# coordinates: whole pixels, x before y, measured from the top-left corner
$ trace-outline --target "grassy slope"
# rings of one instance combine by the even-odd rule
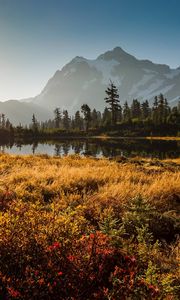
[[[176,238],[179,213],[180,185],[180,160],[160,162],[156,161],[136,159],[118,162],[105,159],[81,158],[77,156],[71,156],[63,158],[51,158],[47,156],[18,156],[0,155],[0,197],[1,203],[0,254],[3,258],[0,267],[0,284],[2,280],[3,293],[15,294],[17,299],[32,299],[38,290],[38,299],[56,299],[58,293],[62,292],[62,299],[67,299],[66,286],[69,279],[71,286],[73,280],[82,281],[85,287],[79,286],[80,295],[73,286],[68,293],[75,299],[117,299],[119,293],[125,297],[135,297],[136,293],[142,293],[142,299],[158,299],[158,297],[177,299],[177,265],[179,257],[177,250],[178,245]],[[97,288],[88,285],[91,280],[99,280],[96,271],[89,270],[91,275],[88,279],[82,275],[89,267],[93,254],[88,252],[89,246],[82,244],[82,236],[91,239],[92,231],[95,236],[101,235],[97,241],[97,247],[102,247],[105,239],[107,243],[105,251],[108,256],[111,251],[112,244],[118,246],[118,251],[136,258],[138,262],[134,270],[127,271],[128,284],[123,292],[121,285],[117,286],[112,280],[112,276],[122,276],[122,274],[112,270],[108,275],[108,284],[98,282]],[[62,253],[69,253],[69,257],[75,254],[82,258],[75,261],[70,261],[74,268],[82,270],[81,278],[71,279],[72,273],[67,275],[62,286],[53,278],[57,265],[61,264],[64,273],[66,263],[57,255],[49,261],[46,249],[54,250],[60,241],[62,245]],[[12,264],[17,269],[23,269],[22,274],[18,275],[11,270]],[[39,272],[41,283],[32,278],[33,272]],[[95,293],[88,298],[83,288]],[[158,238],[161,242],[157,251],[154,246]],[[19,257],[23,258],[25,266],[23,268],[19,266],[21,260]],[[47,274],[52,274],[52,280],[57,283],[53,285]],[[138,283],[140,276],[144,283]],[[29,269],[31,275],[25,275]],[[81,243],[81,249],[76,243]],[[43,256],[47,255],[44,263]],[[37,250],[41,244],[41,251]],[[137,268],[141,264],[141,271]],[[10,258],[6,253],[11,253]],[[94,258],[93,263],[98,263]],[[87,240],[90,246],[91,240]],[[152,239],[152,244],[148,242]],[[31,286],[30,291],[27,286]]]

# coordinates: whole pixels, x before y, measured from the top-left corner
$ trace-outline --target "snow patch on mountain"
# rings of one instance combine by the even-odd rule
[[[180,101],[180,93],[179,96],[176,97],[171,100],[172,104],[174,102],[176,102]]]
[[[170,84],[172,85],[169,85],[161,89],[160,93],[164,94],[168,92],[170,90],[176,85],[174,84]]]
[[[156,87],[154,90],[155,85],[153,83],[149,88],[146,92],[147,92],[145,95],[144,91],[140,92],[138,95],[139,97],[143,97],[144,99],[144,94],[147,99],[149,99],[153,98],[153,97],[160,94],[164,94],[171,90],[174,86],[174,84],[169,85],[165,87],[163,87],[161,83],[163,82],[163,80],[159,80],[157,83]]]
[[[71,68],[71,69],[64,72],[63,76],[66,77],[70,76],[71,75],[76,72],[76,68]]]
[[[150,69],[143,68],[144,71],[149,74],[157,74],[159,73],[155,71]]]
[[[167,75],[166,73],[165,76],[167,79],[173,79],[177,76],[180,75],[180,69],[176,69],[174,70],[175,69],[171,70],[170,71]]]
[[[149,82],[154,76],[154,74],[145,74],[143,77],[137,84],[133,85],[133,86],[129,94],[130,96],[136,93],[138,93],[139,89]]]
[[[78,56],[73,59],[60,70],[57,70],[53,76],[49,80],[40,94],[33,98],[23,100],[20,102],[17,101],[11,102],[6,101],[1,104],[0,111],[6,114],[14,124],[24,123],[27,112],[30,118],[34,112],[39,121],[47,119],[52,115],[55,107],[59,107],[65,109],[72,113],[79,109],[83,103],[87,103],[90,107],[103,111],[105,103],[104,104],[105,91],[111,79],[119,90],[122,101],[128,100],[130,105],[133,99],[146,100],[147,98],[152,106],[154,96],[163,93],[170,105],[176,105],[180,97],[180,67],[176,69],[171,69],[168,65],[156,64],[148,60],[139,60],[133,56],[127,53],[121,47],[117,47],[91,60]],[[27,106],[27,101],[29,105]]]
[[[164,80],[162,79],[156,79],[155,82],[154,82],[148,86],[145,90],[139,91],[137,95],[139,97],[148,98],[148,99],[152,97],[156,94],[157,94],[161,93],[158,91],[161,91],[161,87],[163,86]]]
[[[88,81],[87,81],[83,84],[82,89],[85,90],[89,88],[95,81],[96,83],[96,78],[93,79]]]
[[[117,85],[117,80],[119,80],[120,79],[116,76],[115,75],[114,77],[112,72],[115,66],[118,66],[120,63],[113,59],[108,61],[101,59],[97,59],[99,60],[87,60],[88,65],[92,68],[94,68],[99,72],[101,73],[103,78],[102,81],[103,84],[107,84],[110,80],[113,80]]]

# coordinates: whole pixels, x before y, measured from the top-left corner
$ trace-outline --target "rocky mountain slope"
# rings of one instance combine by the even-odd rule
[[[155,95],[162,93],[166,96],[168,100],[172,105],[176,103],[180,96],[180,68],[176,69],[172,69],[166,65],[155,64],[148,60],[139,60],[124,51],[119,47],[116,48],[101,55],[96,60],[91,60],[81,57],[75,57],[70,63],[63,67],[61,71],[57,71],[54,75],[48,82],[41,94],[34,98],[33,102],[42,105],[51,109],[57,106],[74,110],[84,103],[88,103],[91,107],[95,107],[99,109],[103,109],[104,103],[105,90],[110,80],[111,80],[118,86],[121,103],[124,103],[127,99],[130,103],[135,97],[140,100],[147,99],[152,102]]]
[[[119,90],[121,105],[127,100],[130,104],[135,97],[141,101],[147,98],[152,104],[154,96],[163,93],[167,98],[170,105],[175,105],[178,101],[180,97],[180,68],[175,69],[171,69],[168,65],[156,64],[148,60],[139,60],[127,53],[121,47],[117,47],[101,55],[94,60],[90,60],[82,57],[76,57],[60,70],[56,71],[54,75],[48,82],[43,90],[38,96],[31,98],[29,103],[14,101],[0,102],[0,111],[6,114],[14,123],[21,122],[29,122],[29,115],[35,113],[39,120],[43,120],[51,116],[55,107],[65,108],[72,112],[80,108],[83,103],[88,103],[91,108],[95,108],[101,110],[104,108],[104,104],[105,90],[110,80],[116,84]]]

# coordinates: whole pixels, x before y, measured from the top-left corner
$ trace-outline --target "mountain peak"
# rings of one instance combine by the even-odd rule
[[[21,100],[21,102],[13,101],[0,102],[0,112],[5,114],[15,125],[20,123],[25,124],[32,121],[26,117],[35,113],[39,121],[52,118],[52,113],[55,107],[59,107],[62,109],[68,109],[70,113],[79,109],[83,103],[87,103],[90,107],[103,111],[104,107],[104,101],[105,91],[110,79],[114,82],[120,92],[121,103],[126,100],[131,104],[133,99],[137,99],[141,101],[148,99],[151,104],[154,100],[154,96],[163,93],[168,100],[170,104],[175,105],[178,103],[180,95],[180,66],[176,69],[170,69],[168,65],[156,64],[148,60],[140,60],[126,52],[120,47],[116,47],[102,54],[96,59],[88,59],[81,56],[76,56],[60,70],[57,71],[52,78],[51,77],[40,94],[33,98]]]
[[[118,46],[116,47],[112,50],[111,51],[115,53],[122,54],[128,54],[120,47]]]
[[[100,55],[97,59],[100,60],[111,60],[113,59],[119,62],[121,62],[123,60],[135,60],[137,59],[133,56],[124,51],[121,47],[115,47],[115,48]]]
[[[84,57],[81,56],[77,56],[73,58],[71,62],[71,63],[75,63],[87,61],[86,60]]]

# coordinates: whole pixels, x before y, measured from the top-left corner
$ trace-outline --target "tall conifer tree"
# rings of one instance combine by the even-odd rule
[[[108,88],[105,91],[107,95],[107,97],[105,97],[105,102],[109,104],[109,106],[108,108],[111,112],[111,121],[112,125],[115,125],[117,121],[117,118],[118,112],[121,108],[119,102],[120,104],[118,90],[116,86],[111,82]]]

